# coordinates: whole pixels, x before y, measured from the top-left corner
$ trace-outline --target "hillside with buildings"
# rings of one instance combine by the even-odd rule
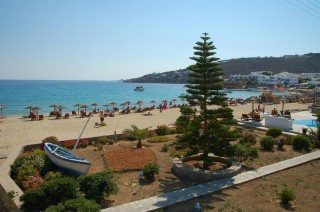
[[[281,57],[260,57],[244,58],[225,60],[219,62],[224,71],[224,79],[229,79],[232,81],[243,81],[255,79],[258,77],[254,76],[250,76],[252,72],[257,73],[264,73],[264,76],[277,74],[283,72],[287,72],[292,74],[307,73],[320,73],[320,53],[308,53],[310,54],[298,55],[288,55]],[[180,70],[164,72],[162,73],[154,73],[142,76],[137,78],[124,80],[124,82],[145,83],[185,83],[187,79],[188,75],[188,69],[180,69]]]

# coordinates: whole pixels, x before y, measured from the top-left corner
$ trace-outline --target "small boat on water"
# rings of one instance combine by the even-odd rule
[[[134,90],[135,91],[144,91],[144,90],[143,86],[139,85],[141,86],[136,86]]]
[[[44,145],[44,149],[47,155],[52,162],[59,167],[68,171],[76,175],[86,175],[89,170],[91,163],[88,161],[82,158],[80,158],[76,156],[57,145],[50,143],[45,143]]]

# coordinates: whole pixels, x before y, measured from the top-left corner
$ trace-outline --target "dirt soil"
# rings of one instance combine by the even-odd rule
[[[224,163],[218,162],[214,162],[209,165],[208,170],[212,171],[216,171],[225,169],[231,166],[229,165]],[[183,163],[187,165],[190,167],[202,169],[203,167],[203,160],[190,160]]]
[[[194,211],[195,202],[199,202],[202,208],[202,211],[270,211],[274,212],[287,211],[298,211],[315,212],[320,211],[320,186],[319,182],[320,166],[320,161],[318,160],[283,171],[230,188],[194,199],[160,210],[171,212],[180,211],[189,212]],[[278,195],[284,187],[286,185],[293,190],[296,198],[290,205],[285,205],[280,202]]]
[[[168,211],[194,211],[193,206],[198,200],[205,211],[229,211],[239,209],[243,211],[283,211],[287,210],[310,211],[319,211],[320,207],[320,201],[317,201],[320,195],[320,186],[318,178],[320,171],[320,161],[316,161],[303,165],[243,184],[233,188],[224,190],[215,194],[192,200],[161,210]],[[160,173],[156,177],[154,182],[143,182],[141,188],[139,184],[139,175],[138,171],[116,173],[116,180],[120,189],[117,194],[110,197],[111,203],[110,207],[138,200],[173,191],[192,186],[198,183],[179,178],[171,172],[172,161],[175,150],[173,143],[176,140],[175,135],[169,135],[170,141],[163,143],[150,143],[142,141],[144,148],[149,148],[156,153],[157,162],[160,167]],[[90,146],[85,149],[79,149],[76,154],[93,162],[88,174],[95,173],[107,168],[104,161],[103,156],[104,152],[123,147],[128,147],[132,148],[136,146],[137,141],[120,141],[112,145],[105,145],[103,150],[97,150],[95,146]],[[259,158],[253,161],[247,161],[242,163],[245,167],[244,171],[258,168],[267,165],[298,156],[304,153],[292,150],[292,146],[284,146],[284,151],[264,151],[260,149]],[[297,197],[290,207],[281,205],[277,197],[277,192],[281,191],[284,184],[288,184],[294,191]],[[161,152],[160,149],[164,144],[168,144],[170,148],[167,152]],[[258,137],[262,136],[266,133],[254,130]],[[255,145],[260,148],[259,142]]]

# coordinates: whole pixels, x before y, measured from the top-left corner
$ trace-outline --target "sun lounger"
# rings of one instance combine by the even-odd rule
[[[76,111],[72,111],[72,115],[77,115]]]
[[[31,120],[36,120],[36,115],[32,114],[31,116]]]
[[[62,114],[60,113],[59,112],[56,116],[56,119],[61,119],[62,118]]]
[[[249,120],[251,117],[247,114],[242,114],[241,120]]]
[[[66,113],[63,117],[64,119],[68,119],[69,117],[69,113]]]
[[[253,119],[255,121],[261,121],[261,119],[260,114],[253,114],[252,120]]]
[[[40,114],[38,118],[40,119],[38,120],[43,120],[44,118],[45,117],[41,114],[41,116]]]

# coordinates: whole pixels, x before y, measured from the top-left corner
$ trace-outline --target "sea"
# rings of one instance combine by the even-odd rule
[[[40,107],[39,114],[49,114],[53,109],[50,105],[60,105],[64,106],[63,112],[77,111],[79,109],[74,105],[78,104],[91,106],[86,111],[92,111],[95,107],[89,105],[97,103],[96,109],[104,110],[108,109],[103,106],[112,102],[116,102],[115,107],[123,108],[119,105],[130,100],[132,106],[139,101],[144,101],[143,107],[151,106],[150,101],[154,100],[158,106],[163,100],[171,101],[176,98],[176,104],[181,104],[185,102],[178,97],[186,93],[186,87],[182,84],[141,83],[125,83],[118,81],[69,81],[47,80],[0,80],[0,105],[5,106],[2,112],[2,116],[29,115],[29,109],[24,109],[29,106]],[[254,91],[233,91],[227,94],[228,97],[244,99],[262,94]],[[139,85],[144,86],[144,91],[134,91],[134,88]]]

